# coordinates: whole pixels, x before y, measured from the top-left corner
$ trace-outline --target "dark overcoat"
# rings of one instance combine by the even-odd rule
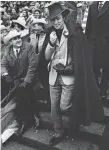
[[[66,25],[69,31],[68,42],[68,50],[72,57],[74,62],[74,66],[75,83],[74,87],[75,87],[74,93],[74,97],[72,100],[72,104],[71,119],[75,122],[80,123],[78,124],[83,124],[87,125],[88,124],[92,121],[99,121],[103,120],[104,116],[104,113],[102,103],[100,98],[99,91],[97,87],[93,71],[92,66],[92,64],[90,52],[90,47],[86,40],[85,36],[80,28],[81,27],[78,27],[73,19],[69,17],[69,20],[66,20]],[[42,56],[44,55],[44,51],[48,42],[50,34],[54,29],[53,28],[48,29],[48,31],[46,35],[45,42],[43,46],[43,52]]]
[[[97,70],[97,68],[102,68],[107,67],[108,70],[109,64],[109,2],[107,1],[106,1],[103,6],[100,12],[98,10],[98,2],[94,2],[89,8],[89,12],[86,27],[86,33],[87,38],[91,43],[93,46],[93,52],[92,50],[94,66],[95,66]]]
[[[19,59],[17,59],[13,51],[12,46],[6,48],[5,53],[2,60],[1,65],[2,73],[8,71],[9,75],[14,79],[12,80],[20,79],[24,79],[24,81],[28,83],[33,83],[36,79],[37,81],[37,75],[36,75],[37,73],[38,59],[33,48],[33,46],[26,42],[22,42],[24,43],[22,44],[19,56]]]

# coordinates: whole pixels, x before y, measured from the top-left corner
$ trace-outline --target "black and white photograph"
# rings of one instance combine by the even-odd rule
[[[1,136],[0,140],[1,146],[1,150],[109,150],[109,1],[41,1],[0,1],[0,40],[1,44],[0,49],[0,54],[1,94],[1,120]]]

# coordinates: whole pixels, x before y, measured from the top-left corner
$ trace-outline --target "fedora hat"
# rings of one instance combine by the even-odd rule
[[[70,10],[64,7],[63,8],[59,2],[53,2],[48,6],[49,14],[48,20],[49,18],[50,20],[56,17],[57,15],[62,14],[66,17],[67,17],[68,13],[69,15]]]
[[[6,44],[12,39],[15,37],[20,36],[22,34],[16,30],[11,30],[4,38],[4,43]]]
[[[46,25],[47,23],[45,19],[46,18],[42,18],[40,19],[34,19],[32,23],[32,25],[40,23]]]
[[[25,24],[26,24],[25,20],[21,19],[23,18],[19,18],[16,20],[14,20],[11,22],[16,23],[20,25],[24,28],[27,28]]]
[[[0,25],[0,31],[5,30],[9,30],[9,26],[7,27],[3,25]]]

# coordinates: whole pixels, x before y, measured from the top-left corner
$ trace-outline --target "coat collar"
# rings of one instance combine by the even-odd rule
[[[98,18],[106,12],[109,8],[109,2],[107,1],[106,1],[103,6],[100,12],[99,13],[97,18]]]
[[[66,26],[66,24],[64,24],[64,28],[62,34],[60,42],[59,46],[60,44],[60,48],[61,46],[64,42],[67,36],[66,34],[67,32],[69,36],[69,32]]]
[[[14,53],[13,48],[11,45],[9,48],[9,54],[14,60],[18,60],[17,59]],[[21,50],[20,48],[20,53],[19,58],[25,49],[25,43],[22,43]]]

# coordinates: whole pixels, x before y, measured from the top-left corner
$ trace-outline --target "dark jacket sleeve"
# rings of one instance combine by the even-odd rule
[[[32,82],[35,78],[37,73],[38,61],[38,55],[36,54],[32,45],[30,45],[30,47],[28,49],[28,69],[25,79],[24,77],[24,81],[28,83],[32,83]]]
[[[8,54],[6,50],[1,61],[1,74],[8,72],[6,73],[8,73],[9,66],[8,59],[7,60]]]

